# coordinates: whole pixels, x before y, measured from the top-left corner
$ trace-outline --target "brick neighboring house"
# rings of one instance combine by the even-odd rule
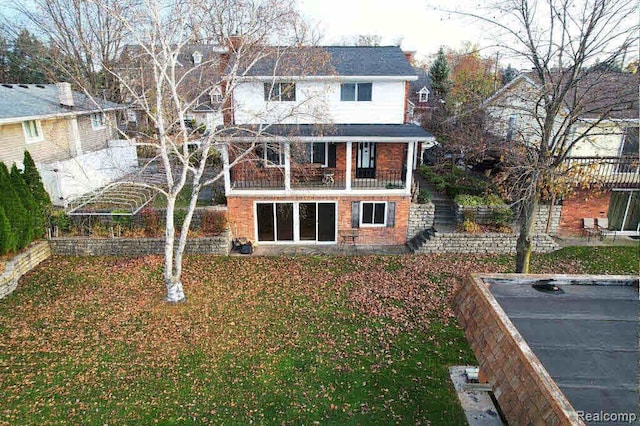
[[[639,160],[638,130],[639,120],[638,98],[639,78],[637,74],[624,73],[588,74],[583,85],[578,85],[577,93],[571,92],[565,101],[570,105],[577,103],[583,112],[571,131],[573,135],[580,135],[602,118],[595,128],[588,131],[588,136],[575,144],[565,161],[567,165],[583,164],[590,165],[584,175],[592,189],[578,189],[562,201],[561,223],[559,233],[564,234],[577,234],[582,232],[582,219],[608,217],[609,229],[619,234],[640,235]],[[493,133],[503,138],[506,144],[516,137],[521,137],[526,141],[536,141],[538,129],[534,121],[535,104],[541,93],[535,78],[530,74],[521,74],[484,103],[487,113],[492,119]]]
[[[406,242],[408,216],[411,199],[412,176],[420,143],[430,141],[433,137],[414,124],[405,123],[408,85],[418,77],[399,47],[290,47],[275,60],[266,57],[243,75],[233,93],[233,121],[227,125],[227,137],[221,142],[225,188],[231,229],[236,237],[247,237],[261,244],[296,243],[339,244],[344,234],[357,235],[357,244],[399,245]],[[236,154],[255,142],[258,146],[250,157],[230,168]],[[326,57],[316,62],[321,66],[305,67],[313,57]]]
[[[72,91],[69,83],[52,84],[0,84],[0,160],[10,167],[15,163],[21,168],[25,149],[31,154],[42,176],[44,184],[54,204],[64,206],[71,200],[106,184],[132,171],[137,165],[135,146],[128,141],[118,140],[117,127],[117,112],[126,109],[122,105],[89,98],[83,94]]]

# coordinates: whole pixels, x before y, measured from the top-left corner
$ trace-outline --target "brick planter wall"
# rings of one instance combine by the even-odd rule
[[[156,254],[164,254],[164,238],[98,238],[76,237],[74,238],[55,238],[50,240],[51,252],[56,255],[73,256],[119,256],[132,257]],[[215,237],[193,238],[188,239],[185,254],[209,254],[228,255],[230,248],[230,235],[228,231],[222,235]]]
[[[1,299],[12,293],[17,287],[19,279],[25,274],[52,255],[48,242],[43,241],[35,244],[30,247],[24,252],[7,261],[0,277],[0,299]]]
[[[516,254],[517,234],[488,233],[478,234],[450,233],[437,233],[420,247],[417,253],[460,253],[483,254]],[[544,253],[556,250],[560,247],[554,242],[552,238],[545,234],[538,234],[533,236],[533,251]]]
[[[424,204],[410,203],[408,222],[407,235],[407,241],[408,241],[423,230],[433,227],[435,215],[435,207],[432,202],[428,202]]]
[[[464,281],[454,297],[454,310],[479,363],[479,367],[489,381],[503,413],[510,424],[584,425],[573,408],[502,309],[480,277],[474,274]]]

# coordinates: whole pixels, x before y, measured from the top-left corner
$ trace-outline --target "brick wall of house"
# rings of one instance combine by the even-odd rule
[[[285,197],[250,197],[228,196],[227,203],[229,226],[234,237],[244,237],[255,239],[254,201],[275,201],[290,202],[294,200],[298,202],[303,201],[330,201],[338,203],[338,231],[351,230],[351,217],[352,201],[387,201],[396,203],[395,227],[383,227],[359,228],[358,244],[367,245],[405,245],[410,204],[410,197],[394,196],[358,196],[328,197],[314,196],[289,198]]]
[[[592,192],[585,190],[581,190],[566,198],[563,201],[559,233],[563,235],[572,235],[581,234],[583,227],[582,218],[590,218],[607,217],[611,195],[611,191],[601,192]]]
[[[495,300],[484,282],[477,276],[470,276],[464,281],[454,297],[454,310],[478,361],[480,369],[488,380],[506,418],[509,424],[584,425],[565,397]]]

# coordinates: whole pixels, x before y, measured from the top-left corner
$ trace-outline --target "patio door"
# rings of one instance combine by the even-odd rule
[[[256,203],[256,210],[257,232],[258,241],[283,242],[292,242],[294,238],[293,203]]]
[[[608,214],[609,229],[623,233],[636,234],[640,231],[640,191],[612,191]]]
[[[376,146],[374,142],[360,142],[357,147],[356,164],[356,178],[375,178],[375,174]]]
[[[317,242],[335,242],[336,234],[336,203],[327,203],[301,202],[299,205],[299,235],[300,241]]]

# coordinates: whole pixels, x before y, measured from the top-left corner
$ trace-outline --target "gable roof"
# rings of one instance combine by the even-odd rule
[[[426,88],[431,92],[432,88],[431,84],[431,80],[426,70],[420,67],[413,67],[414,70],[418,77],[418,79],[411,82],[410,85],[410,91],[413,93],[418,93],[422,88]]]
[[[92,99],[80,92],[73,92],[74,107],[67,107],[60,104],[58,87],[54,84],[0,84],[0,122],[11,122],[55,116],[88,114],[94,112],[117,109],[124,109],[125,106],[111,102],[98,99]]]
[[[246,72],[246,76],[354,76],[376,76],[407,77],[407,80],[415,80],[416,74],[399,46],[326,46],[322,47],[304,46],[302,47],[274,47],[272,53],[259,60]]]

